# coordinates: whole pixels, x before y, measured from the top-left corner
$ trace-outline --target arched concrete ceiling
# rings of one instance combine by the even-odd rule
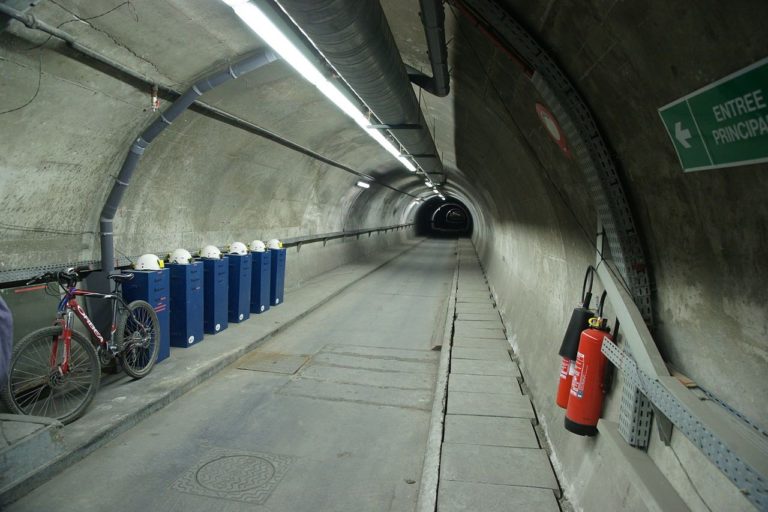
[[[131,142],[156,114],[150,108],[150,90],[139,90],[70,58],[60,42],[14,24],[2,35],[4,91],[1,111],[23,104],[33,93],[41,65],[40,90],[32,103],[20,110],[4,114],[4,146],[18,151],[2,151],[2,203],[13,206],[4,214],[2,250],[5,268],[98,258],[97,229],[99,210]],[[364,226],[360,219],[347,219],[348,207],[361,195],[374,196],[372,226],[397,223],[397,213],[412,197],[376,185],[365,193],[354,185],[359,177],[305,156],[273,142],[188,111],[147,150],[118,213],[115,226],[117,251],[132,255],[150,250],[159,252],[178,245],[192,248],[205,243],[225,244],[236,239],[329,232]],[[264,45],[222,2],[129,2],[100,17],[72,24],[72,13],[87,19],[109,11],[120,3],[106,0],[82,2],[43,2],[31,12],[53,25],[59,25],[89,46],[163,85],[184,91],[198,78],[221,68],[225,63]],[[400,187],[413,181],[412,175],[287,65],[279,61],[208,93],[202,100],[350,168]]]
[[[660,106],[764,57],[768,36],[757,20],[768,19],[766,2],[668,2],[528,2],[509,0],[501,3],[554,55],[591,107],[619,167],[644,242],[652,278],[657,337],[670,361],[755,417],[767,416],[768,381],[758,378],[768,363],[768,283],[767,165],[683,174],[656,112]],[[501,306],[523,317],[551,317],[556,331],[575,300],[574,290],[586,265],[594,260],[595,209],[578,163],[558,150],[537,118],[534,104],[544,100],[506,54],[449,5],[445,7],[453,92],[443,99],[421,93],[421,106],[449,175],[445,191],[467,204],[475,221],[474,239],[489,275],[497,283]],[[152,118],[149,93],[75,59],[61,43],[15,24],[0,35],[0,111],[12,109],[35,97],[26,107],[0,115],[0,200],[4,207],[0,223],[2,264],[4,269],[98,257],[97,215],[131,141]],[[260,137],[188,111],[148,149],[115,221],[117,250],[130,254],[269,236],[288,236],[394,224],[413,217],[412,197],[375,184],[368,192],[354,187],[358,177]],[[47,0],[32,9],[34,15],[75,35],[79,40],[157,82],[181,90],[207,72],[264,45],[223,3],[214,0],[120,1],[111,0]],[[421,178],[415,178],[288,67],[279,61],[213,92],[203,100],[351,168],[413,195],[428,195]],[[405,63],[428,72],[424,33],[413,0],[381,0]],[[522,340],[536,336],[540,325],[519,323],[513,335]],[[531,358],[552,358],[552,346],[541,343],[528,347]],[[91,20],[75,23],[72,13]]]

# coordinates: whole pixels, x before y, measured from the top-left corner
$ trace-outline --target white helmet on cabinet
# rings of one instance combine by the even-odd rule
[[[206,245],[200,252],[200,257],[208,259],[221,259],[221,253],[219,249],[215,246],[211,245]]]
[[[259,240],[253,240],[250,244],[250,250],[253,252],[265,252],[266,248],[265,244],[263,241]]]
[[[169,259],[169,263],[179,264],[183,264],[185,265],[190,263],[192,259],[190,252],[182,248],[180,248],[175,250],[170,254]]]
[[[163,261],[154,254],[149,253],[141,256],[135,261],[134,268],[137,270],[158,270],[163,269],[164,265]]]
[[[281,242],[277,239],[270,239],[267,243],[267,247],[270,249],[278,249],[282,248],[282,242]]]
[[[230,245],[229,252],[231,254],[242,255],[246,255],[248,251],[246,245],[241,242],[234,242]]]

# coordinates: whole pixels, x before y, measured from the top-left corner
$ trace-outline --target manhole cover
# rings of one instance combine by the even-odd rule
[[[207,489],[214,491],[231,492],[246,491],[264,485],[274,476],[275,468],[270,462],[260,457],[240,455],[225,456],[205,464],[197,471],[196,479],[199,484]]]
[[[259,504],[265,503],[287,472],[290,463],[295,460],[291,457],[266,453],[249,453],[219,448],[215,448],[204,455],[197,463],[182,474],[173,484],[173,489],[186,493]]]

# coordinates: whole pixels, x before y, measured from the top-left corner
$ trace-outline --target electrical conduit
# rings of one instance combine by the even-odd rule
[[[450,93],[450,78],[448,69],[447,50],[445,38],[445,15],[442,0],[420,0],[421,18],[425,33],[430,63],[432,70],[432,78],[414,69],[409,67],[408,71],[411,82],[433,95],[443,97]]]
[[[135,140],[131,146],[100,214],[101,268],[104,273],[114,272],[115,267],[113,229],[114,217],[133,174],[145,150],[155,139],[160,134],[204,93],[224,83],[242,76],[278,59],[278,55],[270,49],[261,49],[255,53],[231,65],[196,82],[172,104],[155,119]]]

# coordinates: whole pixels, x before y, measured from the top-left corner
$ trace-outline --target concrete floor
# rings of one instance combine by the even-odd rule
[[[322,307],[159,412],[139,424],[8,508],[12,511],[60,510],[65,511],[242,511],[359,511],[414,510],[426,443],[439,353],[430,350],[434,340],[442,339],[443,316],[456,262],[456,241],[428,241],[343,292]]]
[[[459,242],[459,264],[448,382],[447,404],[440,467],[437,512],[465,512],[469,511],[500,512],[512,510],[543,512],[560,512],[560,507],[556,498],[562,494],[546,452],[542,447],[535,431],[536,415],[529,395],[523,393],[519,382],[522,376],[516,362],[510,356],[510,346],[473,246],[467,239]]]

